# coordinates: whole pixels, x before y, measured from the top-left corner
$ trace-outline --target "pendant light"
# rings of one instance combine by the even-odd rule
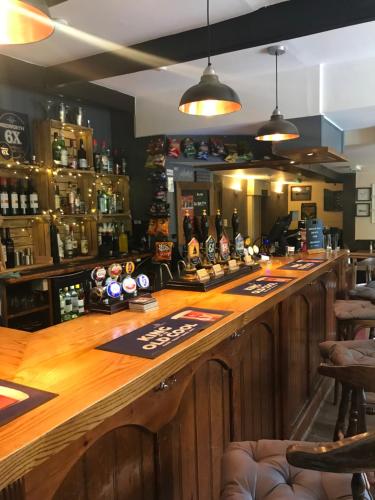
[[[282,55],[286,52],[286,48],[283,46],[270,46],[267,50],[270,55],[275,56],[276,66],[276,106],[269,121],[264,123],[257,132],[255,139],[259,141],[276,141],[274,142],[296,139],[300,137],[298,129],[292,122],[285,120],[283,115],[280,113],[278,105],[278,57]]]
[[[50,16],[48,7],[45,0],[1,0],[1,7],[0,30],[0,45],[21,44],[25,44],[40,41],[49,37],[54,31],[54,23]]]
[[[180,111],[191,115],[208,116],[214,116],[227,114],[241,110],[241,102],[236,92],[230,87],[220,82],[218,77],[213,68],[211,62],[211,37],[209,0],[207,0],[207,30],[208,52],[208,64],[198,84],[191,87],[184,93],[180,101],[179,108]]]

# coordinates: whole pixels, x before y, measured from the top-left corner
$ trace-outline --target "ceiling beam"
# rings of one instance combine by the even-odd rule
[[[216,55],[300,37],[375,20],[375,2],[371,0],[290,0],[212,25],[212,54]],[[180,63],[202,58],[206,56],[207,28],[203,27],[139,43],[130,47],[133,51],[122,50],[102,53],[47,68],[47,81],[50,86],[62,86],[79,81],[91,81],[126,74],[175,63]],[[139,57],[140,53],[155,56],[146,62],[144,57]]]
[[[49,7],[54,7],[52,6],[58,5],[62,3],[64,3],[68,0],[47,0],[46,2]]]

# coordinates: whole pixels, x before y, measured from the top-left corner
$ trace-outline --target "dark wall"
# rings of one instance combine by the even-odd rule
[[[261,230],[262,234],[268,234],[278,217],[284,216],[288,214],[288,191],[281,193],[276,193],[270,190],[268,196],[261,196]]]

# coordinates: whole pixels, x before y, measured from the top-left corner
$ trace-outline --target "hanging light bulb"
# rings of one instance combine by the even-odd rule
[[[202,116],[214,116],[232,113],[241,109],[241,102],[236,92],[230,87],[220,82],[218,77],[213,68],[211,62],[211,33],[209,13],[209,0],[207,0],[207,25],[208,47],[208,64],[198,84],[191,87],[184,93],[180,101],[179,108],[180,111],[187,114]]]
[[[292,122],[284,119],[284,117],[279,110],[278,103],[278,57],[286,52],[285,46],[270,46],[267,50],[270,55],[275,56],[276,64],[276,106],[269,121],[265,122],[258,131],[255,139],[259,141],[272,141],[276,142],[300,138],[300,135],[298,129]]]
[[[50,36],[54,31],[54,23],[49,14],[49,10],[45,0],[1,0],[0,31],[0,45],[19,44],[25,44],[40,41]]]

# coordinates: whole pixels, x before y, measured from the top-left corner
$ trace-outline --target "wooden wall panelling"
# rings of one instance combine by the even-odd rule
[[[21,479],[11,484],[4,489],[0,491],[0,500],[24,500],[25,496],[24,483],[24,481],[25,480]]]

